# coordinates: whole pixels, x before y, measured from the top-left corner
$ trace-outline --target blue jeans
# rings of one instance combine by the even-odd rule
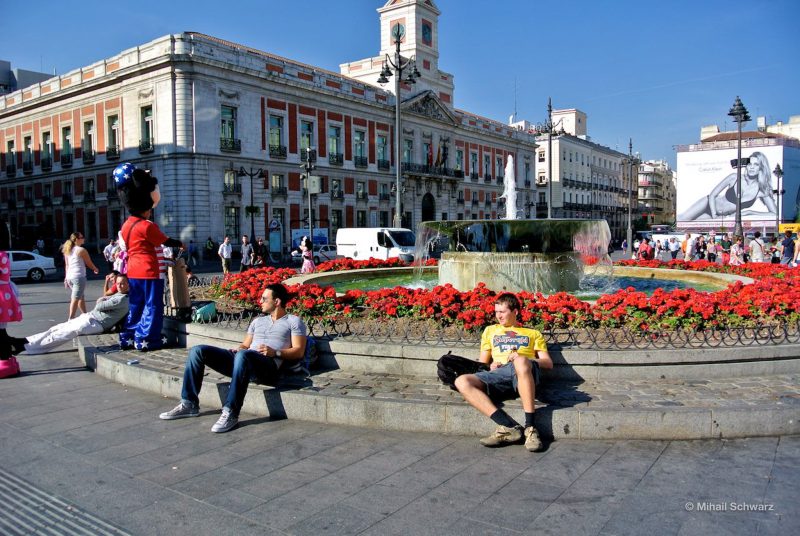
[[[182,394],[182,399],[197,405],[199,404],[198,395],[201,389],[204,371],[206,365],[221,374],[231,377],[230,386],[224,406],[228,408],[234,416],[238,416],[251,378],[255,378],[262,383],[275,383],[279,377],[278,369],[273,359],[253,350],[240,350],[236,352],[229,350],[207,345],[199,345],[191,348],[185,367]]]

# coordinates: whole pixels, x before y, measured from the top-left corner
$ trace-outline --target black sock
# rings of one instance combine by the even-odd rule
[[[534,419],[535,413],[533,412],[525,412],[525,428],[529,427],[534,426]]]
[[[499,425],[512,428],[520,425],[513,419],[504,411],[501,409],[497,409],[490,417],[492,421]]]

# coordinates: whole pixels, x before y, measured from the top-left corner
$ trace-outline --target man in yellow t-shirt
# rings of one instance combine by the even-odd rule
[[[495,314],[498,324],[485,328],[481,340],[480,361],[490,365],[490,370],[458,376],[454,385],[467,402],[498,425],[493,434],[480,440],[482,445],[489,447],[496,447],[518,443],[524,439],[526,449],[530,451],[542,450],[542,444],[534,424],[535,398],[535,387],[539,382],[539,369],[553,369],[553,363],[549,355],[544,338],[538,331],[520,326],[518,322],[520,303],[515,294],[503,293],[495,301]],[[520,396],[525,414],[525,424],[524,428],[503,410],[498,408],[493,400],[509,399]]]

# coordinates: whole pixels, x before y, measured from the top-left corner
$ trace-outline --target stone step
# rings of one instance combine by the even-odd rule
[[[664,380],[634,379],[578,381],[551,380],[544,383],[537,394],[537,427],[544,433],[557,438],[601,439],[688,439],[727,438],[800,434],[800,373],[728,379]],[[360,372],[337,369],[314,371],[310,378],[289,377],[277,388],[251,383],[242,411],[255,415],[405,431],[439,432],[462,435],[484,435],[493,429],[492,423],[462,401],[460,396],[431,377],[379,372]],[[186,349],[168,349],[145,353],[120,350],[113,334],[80,338],[80,351],[88,366],[109,379],[173,399],[180,398],[183,369],[187,354]],[[201,405],[205,408],[220,408],[227,391],[228,379],[208,369],[201,395]],[[518,401],[510,401],[505,405],[512,416],[521,421],[524,415]],[[126,363],[134,359],[139,361],[134,366]],[[165,401],[165,410],[174,403]]]

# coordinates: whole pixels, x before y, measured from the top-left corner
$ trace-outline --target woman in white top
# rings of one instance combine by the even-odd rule
[[[71,298],[68,313],[68,320],[76,316],[76,311],[80,310],[81,314],[86,312],[85,298],[84,296],[87,278],[86,273],[87,267],[98,275],[99,271],[93,263],[86,249],[82,247],[85,239],[82,233],[72,233],[70,237],[62,247],[65,264],[65,278],[64,282],[65,288],[71,289]]]

